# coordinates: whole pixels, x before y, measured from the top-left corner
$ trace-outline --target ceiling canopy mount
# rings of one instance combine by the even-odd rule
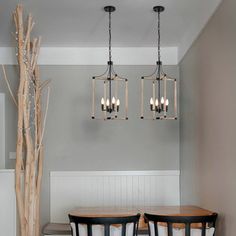
[[[115,11],[117,9],[113,6],[105,6],[104,9],[105,12],[109,12],[110,13]]]
[[[159,12],[159,13],[164,11],[166,9],[162,6],[154,6],[153,9],[154,12]]]

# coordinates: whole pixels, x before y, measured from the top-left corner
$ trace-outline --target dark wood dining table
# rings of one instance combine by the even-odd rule
[[[144,213],[163,215],[176,216],[199,216],[210,215],[215,213],[211,211],[197,206],[188,205],[184,205],[180,206],[167,206],[133,207],[78,207],[67,213],[76,216],[99,217],[112,217],[127,216],[134,215],[140,213],[141,215],[139,223],[139,233],[147,234],[147,225],[144,221]],[[48,223],[43,229],[44,235],[70,235],[70,228],[69,224]],[[195,225],[193,226],[197,228],[201,226]],[[175,226],[181,228],[181,225],[177,225]]]
[[[147,225],[144,220],[144,213],[163,215],[174,216],[200,216],[209,215],[213,214],[213,212],[196,206],[186,205],[182,206],[161,206],[139,207],[80,207],[75,209],[70,212],[69,213],[69,214],[77,216],[98,217],[112,217],[127,216],[134,215],[138,213],[142,214],[141,215],[139,223],[139,229],[142,230],[147,230]],[[197,223],[196,225],[192,227],[198,227]],[[180,223],[178,227],[181,227]]]

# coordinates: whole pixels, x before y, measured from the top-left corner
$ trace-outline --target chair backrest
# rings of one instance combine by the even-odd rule
[[[151,235],[150,221],[151,223],[152,221],[154,228],[154,235],[151,236],[160,236],[159,233],[158,227],[162,227],[160,226],[161,224],[159,223],[165,223],[166,226],[167,224],[167,236],[175,236],[173,233],[173,225],[176,224],[183,224],[183,225],[185,229],[185,236],[191,236],[191,224],[199,224],[200,228],[200,232],[199,236],[207,236],[207,228],[209,227],[213,227],[215,228],[215,223],[217,218],[217,214],[213,213],[212,215],[198,216],[175,216],[155,215],[145,213],[144,215],[145,219],[148,223],[149,235]],[[214,235],[215,235],[215,231],[214,229],[213,234]]]
[[[103,226],[104,228],[104,236],[110,236],[110,230],[113,225],[117,227],[121,226],[121,236],[127,236],[126,232],[126,228],[127,224],[132,224],[132,235],[128,235],[131,236],[137,236],[139,217],[140,219],[140,214],[136,214],[138,215],[129,216],[113,217],[84,217],[69,215],[71,226],[72,235],[75,236],[86,236],[84,235],[79,235],[80,229],[79,231],[79,227],[86,226],[87,230],[87,236],[96,236],[93,232],[92,226],[96,225]],[[72,225],[74,225],[74,230],[72,226]]]

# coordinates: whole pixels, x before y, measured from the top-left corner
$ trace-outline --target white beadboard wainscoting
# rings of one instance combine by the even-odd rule
[[[0,235],[3,236],[16,236],[16,208],[15,189],[15,177],[14,170],[0,170]]]
[[[95,171],[91,172],[75,171],[58,171],[50,173],[50,218],[51,222],[63,223],[68,222],[68,212],[77,207],[109,206],[120,207],[167,205],[180,205],[179,170],[172,170],[170,171]]]

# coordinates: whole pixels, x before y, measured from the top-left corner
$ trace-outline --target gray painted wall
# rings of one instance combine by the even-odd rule
[[[0,93],[0,169],[4,169],[5,167],[5,94]]]
[[[0,93],[5,93],[5,153],[6,157],[5,161],[6,168],[14,168],[15,162],[14,160],[9,160],[9,152],[15,152],[16,148],[16,141],[17,121],[17,110],[15,105],[14,105],[10,95],[6,87],[6,86],[5,82],[3,78],[2,67],[0,70]],[[10,83],[12,88],[16,95],[16,90],[17,82],[16,84],[17,78],[16,76],[17,72],[17,68],[14,66],[6,66],[8,78],[10,79]]]
[[[154,69],[152,66],[117,66],[116,69],[119,75],[126,76],[129,80],[129,121],[95,121],[90,119],[91,103],[91,77],[104,71],[104,66],[41,66],[41,72],[42,78],[46,79],[51,78],[51,95],[45,137],[44,141],[45,147],[45,152],[44,173],[42,193],[42,224],[49,220],[49,171],[54,170],[174,170],[179,169],[179,121],[146,121],[140,120],[140,76],[148,74]],[[15,109],[9,97],[10,96],[6,96],[8,101],[6,105],[7,115],[7,138],[6,162],[8,168],[14,167],[14,162],[8,160],[8,155],[9,151],[15,151],[16,116]],[[178,78],[179,76],[178,66],[166,66],[165,70],[171,76]],[[16,73],[11,67],[7,67],[10,79],[13,81]],[[5,86],[1,81],[0,90],[6,91]]]
[[[189,51],[180,64],[180,89],[181,93],[180,98],[181,109],[180,120],[180,148],[181,182],[181,200],[183,204],[196,204],[216,211],[220,214],[220,218],[217,235],[222,236],[235,236],[236,208],[235,200],[236,198],[236,147],[235,143],[236,137],[236,127],[235,123],[236,111],[236,107],[235,103],[236,97],[236,17],[235,11],[236,7],[236,0],[224,0],[200,36]]]

